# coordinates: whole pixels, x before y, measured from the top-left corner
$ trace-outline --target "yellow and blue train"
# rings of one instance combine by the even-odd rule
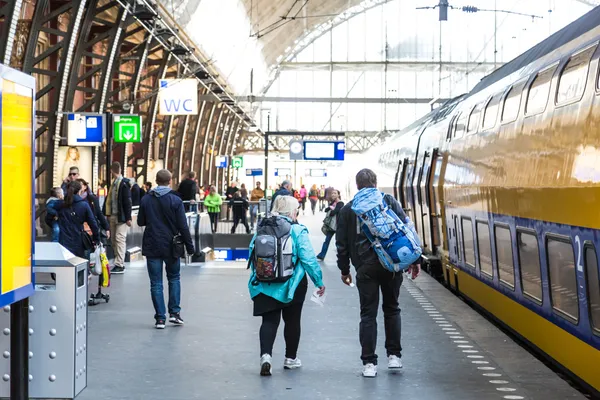
[[[600,6],[487,76],[469,93],[444,104],[365,155],[371,166],[377,159],[380,187],[397,197],[414,222],[423,243],[430,271],[446,281],[447,285],[483,309],[535,348],[583,382],[598,395],[600,391],[600,283],[599,279],[600,221]]]

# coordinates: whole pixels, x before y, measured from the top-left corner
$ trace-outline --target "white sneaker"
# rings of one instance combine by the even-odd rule
[[[296,369],[301,367],[302,366],[301,361],[299,358],[292,359],[288,358],[285,358],[284,363],[284,369]]]
[[[271,355],[267,354],[263,354],[261,357],[260,363],[261,367],[260,374],[262,376],[271,376],[272,370],[272,359]]]
[[[388,368],[391,369],[398,369],[402,368],[402,363],[399,357],[394,355],[390,355],[388,358]]]
[[[371,363],[364,365],[363,371],[362,373],[363,377],[367,377],[371,378],[376,377],[377,373],[377,366]]]

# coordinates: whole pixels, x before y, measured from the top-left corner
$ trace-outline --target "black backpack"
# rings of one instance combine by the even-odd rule
[[[272,216],[267,218],[262,219],[258,226],[253,250],[248,265],[253,264],[255,269],[256,281],[260,282],[279,283],[287,281],[293,276],[295,267],[292,261],[293,243],[291,236],[291,224],[284,218],[277,216]]]

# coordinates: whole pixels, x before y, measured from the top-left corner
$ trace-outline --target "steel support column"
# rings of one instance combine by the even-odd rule
[[[199,112],[194,131],[191,158],[190,165],[190,169],[194,171],[195,165],[195,161],[196,151],[198,140],[199,134],[200,132],[205,111],[208,107],[207,108],[208,101],[203,101]],[[204,183],[200,181],[200,185]]]
[[[57,168],[57,154],[62,132],[62,114],[66,91],[69,75],[86,1],[82,0],[75,0],[62,3],[57,3],[46,0],[38,0],[35,7],[23,62],[23,72],[31,74],[38,80],[47,84],[36,91],[36,102],[45,106],[36,110],[37,127],[36,132],[36,197],[45,198],[52,186],[60,183]],[[46,50],[38,54],[38,46],[42,34],[49,39],[49,45]]]
[[[235,129],[239,126],[241,120],[239,117],[230,123],[229,128],[227,132],[227,142],[223,136],[219,148],[219,155],[224,155],[223,150],[224,144],[228,143],[229,137],[231,137]],[[217,185],[221,188],[225,188],[226,185],[225,180],[226,168],[222,168],[220,171],[221,173],[221,177],[220,181],[217,176]]]
[[[203,145],[200,160],[200,176],[199,181],[204,183],[205,156],[206,158],[208,140],[214,115],[217,108],[217,103],[214,103],[212,107],[211,111],[209,115],[204,136]]]
[[[211,149],[209,162],[208,167],[208,181],[211,182],[212,180],[212,173],[215,169],[215,179],[216,177],[216,168],[214,164],[214,156],[217,151],[216,146],[216,140],[219,135],[221,138],[225,130],[225,126],[229,120],[230,116],[229,110],[223,107],[223,111],[220,114],[215,131],[213,138]],[[226,120],[222,125],[221,121],[224,114],[227,114]]]
[[[0,20],[3,20],[2,27],[0,31],[0,38],[3,38],[0,42],[0,57],[3,57],[3,64],[8,65],[10,64],[14,41],[18,22],[22,6],[22,0],[2,0],[0,3]]]

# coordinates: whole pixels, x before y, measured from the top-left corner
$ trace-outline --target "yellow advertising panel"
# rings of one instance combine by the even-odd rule
[[[1,154],[1,193],[0,197],[1,217],[1,274],[0,279],[2,296],[31,284],[32,255],[33,251],[32,234],[33,209],[32,205],[33,191],[33,165],[32,161],[33,153],[33,126],[32,122],[33,98],[33,90],[5,77],[0,80],[1,94],[1,128],[0,133],[2,149]],[[2,303],[6,303],[8,299],[3,299]]]

